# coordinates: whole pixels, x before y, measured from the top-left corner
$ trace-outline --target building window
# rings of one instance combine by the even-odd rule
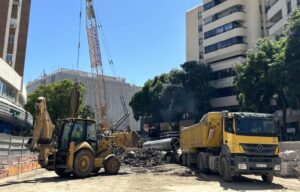
[[[218,80],[222,79],[236,76],[236,73],[234,69],[232,68],[229,68],[221,70],[217,71],[214,71],[213,73],[212,80],[215,81],[213,80]]]
[[[203,29],[202,25],[199,25],[198,28],[198,32],[202,32],[203,30]]]
[[[10,101],[15,103],[16,101],[17,91],[11,86],[7,84],[0,80],[0,96],[5,98]]]
[[[291,3],[291,2],[290,0],[287,4],[287,13],[290,14],[292,10]]]
[[[199,52],[199,60],[202,60],[203,58],[203,52]]]
[[[300,0],[297,0],[297,5],[300,5]]]
[[[229,23],[214,29],[209,31],[205,33],[204,34],[204,39],[207,39],[213,37],[222,33],[224,33],[235,28],[242,27],[242,22],[238,21],[234,21],[234,22]]]
[[[239,36],[235,37],[219,42],[215,44],[210,45],[206,47],[205,48],[205,53],[210,53],[218,50],[221,49],[237,44],[243,44],[244,42],[243,38],[242,36]]]
[[[205,4],[204,5],[203,7],[204,11],[208,10],[226,1],[227,0],[213,0]]]
[[[205,18],[204,17],[203,23],[204,21],[204,25],[206,25],[217,20],[229,15],[230,15],[237,12],[243,12],[244,10],[244,6],[240,5],[239,5],[226,9],[225,10],[218,13],[209,17]]]
[[[198,42],[199,40],[199,45],[200,47],[203,43],[203,38],[199,38]]]
[[[13,55],[11,54],[7,54],[6,57],[6,62],[11,65],[12,65]]]
[[[3,96],[3,87],[4,85],[2,81],[0,79],[0,96]]]
[[[202,18],[202,12],[198,12],[198,20],[201,20]]]
[[[11,34],[8,38],[8,43],[13,44],[14,42],[14,36],[11,36]]]
[[[216,95],[215,94],[216,98],[222,97],[226,97],[236,95],[236,93],[233,87],[227,87],[218,89],[215,91]]]

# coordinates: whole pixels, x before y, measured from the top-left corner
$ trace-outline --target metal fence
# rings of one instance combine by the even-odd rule
[[[16,156],[21,156],[30,153],[28,149],[26,149],[25,145],[27,142],[29,138],[30,137],[23,137],[15,136],[4,134],[0,134],[0,159],[1,157]]]

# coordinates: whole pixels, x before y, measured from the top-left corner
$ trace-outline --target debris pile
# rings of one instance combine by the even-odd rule
[[[296,168],[295,168],[297,175],[297,176],[300,180],[300,162]]]
[[[121,162],[122,163],[126,165],[130,165],[134,167],[148,167],[157,166],[163,164],[163,156],[162,152],[149,149],[137,149],[128,151],[128,150],[121,148],[116,148],[114,151],[115,155],[118,157]]]
[[[297,176],[297,173],[296,168],[300,163],[300,159],[299,155],[296,151],[292,150],[286,150],[288,151],[281,152],[279,155],[281,159],[281,168],[280,175],[284,177],[293,177]]]

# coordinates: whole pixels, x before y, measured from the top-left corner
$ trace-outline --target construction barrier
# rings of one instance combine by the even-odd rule
[[[36,169],[40,168],[40,167],[37,162],[37,155],[35,154],[31,154],[30,152],[25,146],[29,138],[27,137],[23,137],[13,136],[5,134],[0,134],[0,179],[6,177],[19,175],[23,173],[29,172]]]
[[[299,141],[296,141],[292,142],[281,142],[280,144],[280,148],[281,152],[279,156],[280,156],[281,160],[281,167],[280,176],[285,177],[296,177],[299,175],[299,171],[297,170],[297,166],[299,170],[300,162],[300,143]]]

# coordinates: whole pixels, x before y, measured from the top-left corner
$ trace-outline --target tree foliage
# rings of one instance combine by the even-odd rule
[[[300,100],[299,102],[300,94],[300,61],[300,47],[299,49],[300,41],[300,14],[298,10],[294,10],[292,13],[290,20],[287,27],[286,37],[287,39],[285,53],[285,59],[287,78],[289,90],[289,94],[291,97],[290,99],[292,107],[294,107],[298,109],[300,109]]]
[[[153,121],[153,122],[172,121],[180,121],[184,116],[198,119],[211,108],[209,102],[209,100],[212,94],[213,90],[208,83],[211,77],[211,70],[208,66],[194,62],[188,62],[181,65],[181,69],[173,69],[167,74],[162,74],[153,78],[145,83],[142,89],[133,96],[130,102],[130,106],[132,107],[135,119],[137,119],[141,116],[151,116]]]
[[[33,93],[28,96],[28,101],[25,107],[25,109],[35,116],[36,115],[35,104],[38,97],[42,96],[46,98],[47,105],[47,109],[51,118],[53,123],[57,126],[59,124],[60,120],[66,118],[70,117],[70,108],[72,91],[74,86],[74,82],[70,80],[65,80],[41,86],[34,91]],[[80,117],[85,118],[89,117],[92,118],[95,116],[90,106],[84,105],[84,100],[85,88],[83,84],[80,84],[79,114]]]
[[[282,127],[286,127],[286,112],[288,107],[295,107],[299,109],[300,87],[300,51],[299,47],[300,43],[300,14],[296,9],[292,14],[287,25],[286,31],[279,41],[269,38],[265,38],[259,40],[255,49],[248,52],[246,61],[241,65],[237,66],[236,69],[238,75],[235,81],[235,86],[238,92],[238,100],[242,110],[262,112],[274,112],[275,109],[281,109],[283,113],[282,118]],[[271,104],[271,100],[276,101],[276,108]]]
[[[238,99],[241,110],[246,111],[265,112],[269,113],[272,112],[271,100],[273,99],[274,94],[277,94],[280,89],[276,83],[280,81],[279,76],[277,76],[278,71],[272,70],[277,68],[278,64],[276,58],[277,53],[281,51],[282,48],[280,43],[269,38],[268,38],[258,40],[256,49],[250,50],[247,54],[246,61],[242,64],[236,66],[237,76],[235,82],[235,86],[239,93],[238,95]]]

